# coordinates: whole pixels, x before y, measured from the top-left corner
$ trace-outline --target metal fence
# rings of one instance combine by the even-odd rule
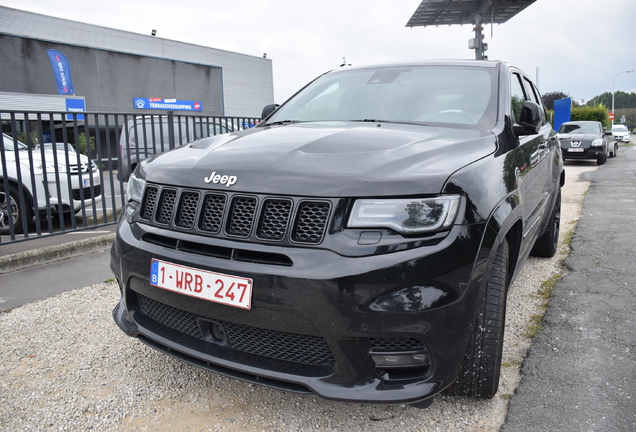
[[[46,235],[54,235],[116,223],[125,201],[126,182],[131,173],[140,161],[153,154],[160,153],[193,141],[215,135],[237,131],[255,126],[260,119],[240,117],[176,115],[171,112],[153,115],[96,113],[0,111],[3,136],[0,142],[0,171],[2,178],[0,185],[0,244],[23,241]]]

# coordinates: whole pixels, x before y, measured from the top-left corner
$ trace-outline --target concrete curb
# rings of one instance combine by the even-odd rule
[[[21,252],[14,254],[0,257],[0,275],[27,268],[43,264],[46,264],[64,259],[82,255],[107,249],[113,244],[115,237],[114,233],[81,240],[80,240],[53,246],[49,246],[31,251]]]

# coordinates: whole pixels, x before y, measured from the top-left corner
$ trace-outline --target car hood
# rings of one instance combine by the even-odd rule
[[[557,134],[558,139],[563,140],[571,140],[592,141],[598,138],[601,138],[601,135],[597,134],[581,134],[567,133],[565,134]]]
[[[27,149],[22,149],[18,151],[18,157],[21,163],[28,166],[29,164],[29,153]],[[16,157],[15,153],[13,150],[4,152],[5,160],[8,162],[16,162]],[[31,158],[34,163],[38,163],[42,160],[40,152],[36,150],[31,150]]]
[[[496,140],[492,132],[411,125],[379,123],[322,122],[258,128],[202,140],[149,159],[141,165],[148,181],[174,185],[246,192],[333,197],[342,196],[367,196],[429,194],[439,194],[448,178],[453,172],[496,151]]]
[[[57,155],[54,156],[54,150],[45,150],[44,153],[46,161],[53,163],[56,157],[59,165],[66,165],[66,152],[63,150],[56,150]],[[69,151],[68,154],[69,165],[77,165],[77,159],[78,153]],[[79,153],[80,163],[84,164],[89,162],[88,157]],[[34,153],[40,154],[39,150],[34,150]]]
[[[61,166],[66,166],[66,158],[64,150],[56,150],[57,155],[55,156],[53,150],[44,150],[44,160],[52,165],[57,159],[57,164]],[[31,149],[31,159],[35,165],[39,165],[43,159],[41,151],[38,149]],[[18,151],[20,163],[26,166],[29,166],[29,150],[20,150]],[[16,159],[14,151],[4,151],[6,162],[15,162]],[[77,165],[77,154],[69,152],[68,156],[70,166]],[[87,156],[80,154],[80,164],[87,164],[89,160]]]

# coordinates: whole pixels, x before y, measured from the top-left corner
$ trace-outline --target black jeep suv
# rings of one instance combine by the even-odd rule
[[[118,227],[111,264],[121,289],[121,299],[112,314],[122,331],[167,354],[213,372],[280,389],[316,394],[329,399],[370,403],[426,403],[439,392],[488,398],[497,392],[502,351],[507,291],[530,253],[548,258],[556,253],[560,214],[560,188],[565,178],[559,144],[545,114],[537,89],[524,73],[502,62],[443,61],[335,69],[315,79],[253,129],[203,139],[141,162],[129,181],[126,207]]]

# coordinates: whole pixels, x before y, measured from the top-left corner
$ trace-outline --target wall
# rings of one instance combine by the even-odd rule
[[[0,91],[27,92],[39,91],[46,85],[45,94],[57,92],[54,86],[53,73],[44,49],[43,56],[39,50],[47,46],[59,48],[70,60],[76,92],[85,96],[90,110],[96,96],[88,94],[90,84],[97,83],[98,106],[103,106],[105,111],[112,111],[113,104],[117,104],[117,111],[131,111],[133,92],[144,90],[144,94],[135,94],[140,97],[176,98],[182,100],[202,100],[205,110],[216,109],[217,100],[221,101],[224,115],[235,116],[259,117],[263,106],[273,103],[273,80],[271,60],[233,52],[88,24],[0,6],[0,33],[3,37],[0,46],[3,55],[0,65]],[[121,95],[129,93],[130,101],[121,106]],[[179,94],[155,94],[157,90],[178,92]],[[10,47],[5,47],[5,41],[16,37],[22,41],[13,40]],[[203,93],[206,100],[189,95]],[[208,82],[212,82],[212,88],[207,90]],[[174,79],[172,88],[167,82]],[[217,78],[220,82],[220,97],[217,82]],[[190,84],[193,78],[197,80],[195,84]],[[4,50],[10,50],[7,58]],[[167,70],[168,76],[161,76]]]
[[[61,51],[68,59],[72,69],[75,94],[86,97],[86,111],[113,112],[144,112],[133,109],[133,97],[157,97],[201,101],[203,106],[203,111],[196,114],[223,115],[223,100],[222,73],[220,68],[163,59],[152,58],[75,46],[58,44],[0,34],[0,58],[4,59],[0,64],[0,91],[45,94],[58,94],[52,68],[46,50],[53,49]]]

